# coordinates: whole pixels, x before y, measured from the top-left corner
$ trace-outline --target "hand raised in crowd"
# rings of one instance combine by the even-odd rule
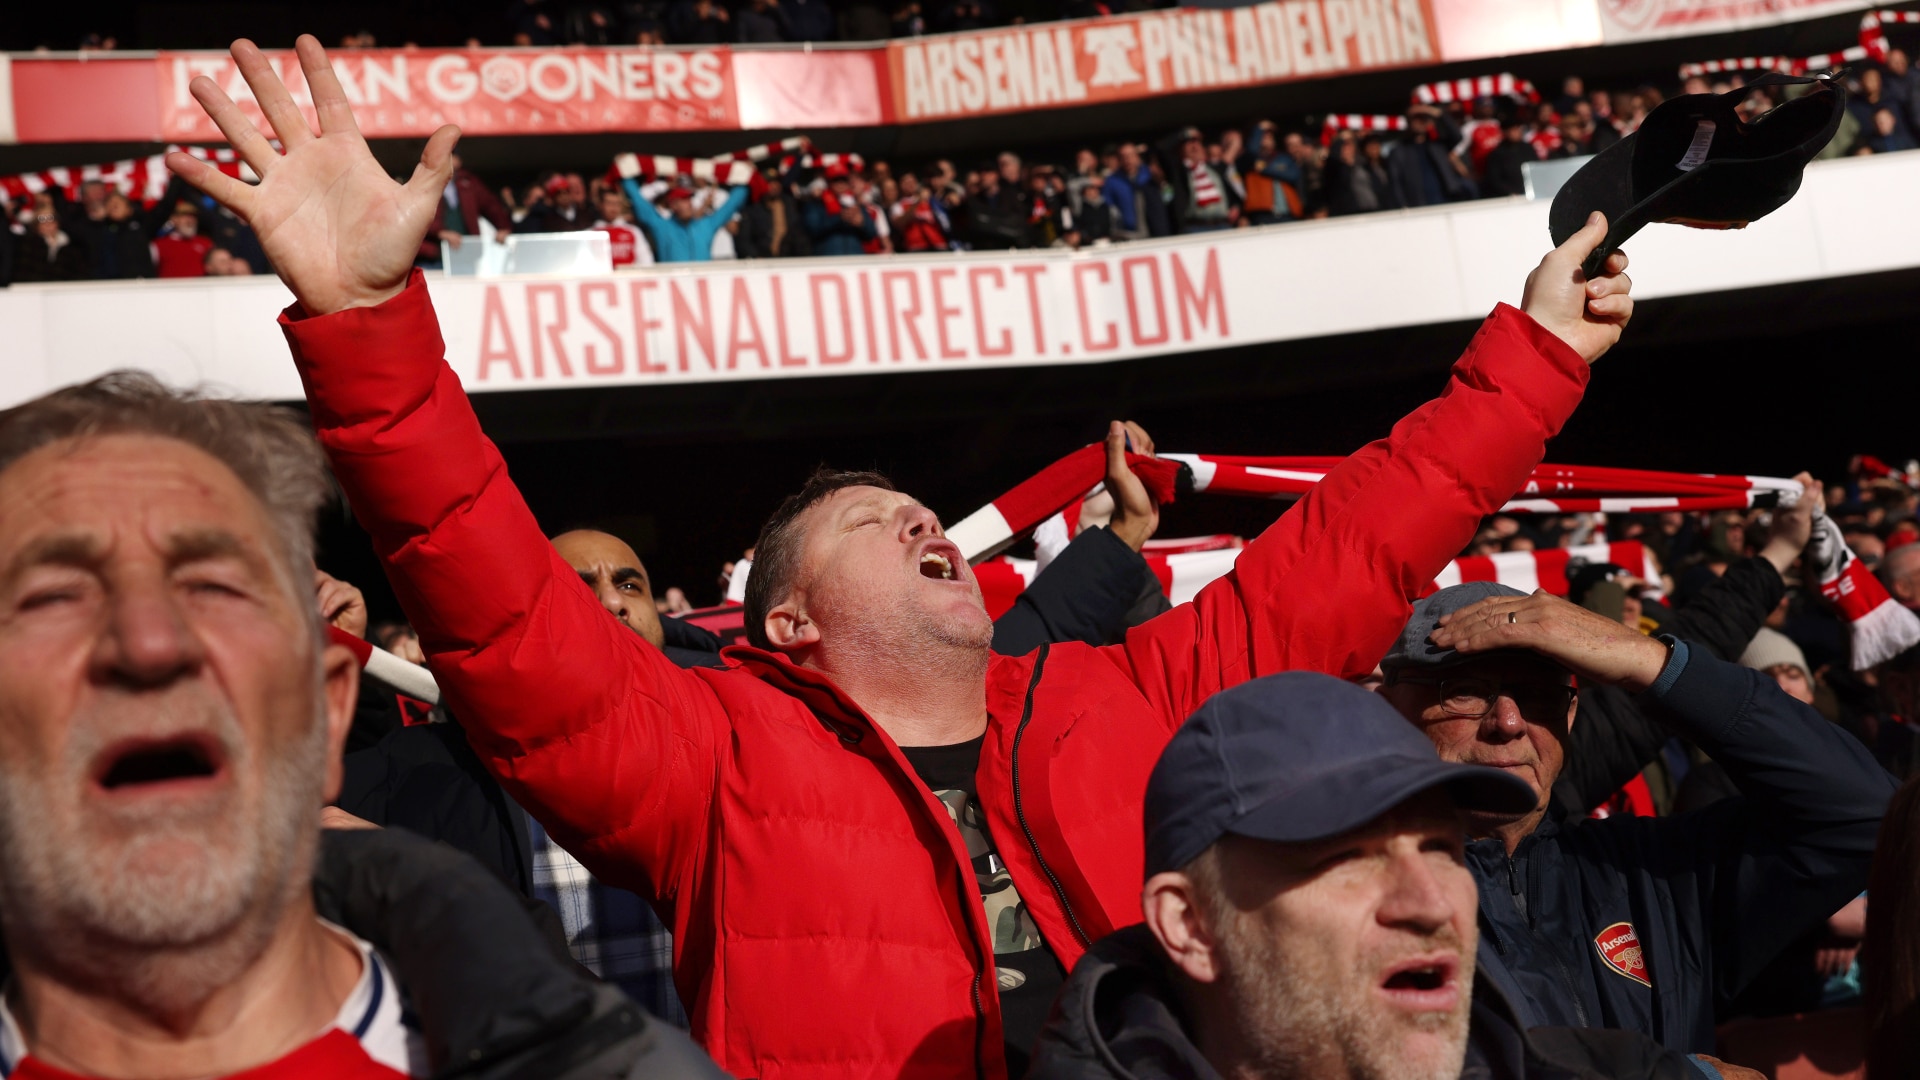
[[[1808,473],[1803,471],[1792,478],[1802,486],[1802,494],[1793,506],[1778,509],[1772,515],[1769,538],[1761,552],[1783,575],[1810,543],[1814,518],[1825,510],[1824,487]]]
[[[1588,280],[1580,269],[1587,256],[1606,239],[1608,225],[1604,215],[1594,212],[1584,227],[1547,255],[1526,280],[1521,309],[1581,355],[1590,364],[1616,344],[1633,313],[1630,278],[1624,273],[1629,263],[1625,252],[1614,252],[1605,263],[1606,276]]]
[[[1157,529],[1159,521],[1158,507],[1143,483],[1127,466],[1126,455],[1130,451],[1147,456],[1154,456],[1154,443],[1142,427],[1131,421],[1124,422],[1111,421],[1105,441],[1107,464],[1105,486],[1115,502],[1108,529],[1135,551],[1140,551]]]
[[[1635,693],[1646,689],[1657,680],[1668,659],[1668,648],[1657,640],[1542,590],[1522,599],[1508,596],[1486,598],[1442,617],[1430,640],[1439,647],[1450,647],[1468,655],[1509,648],[1526,648],[1564,667],[1585,682],[1619,686]]]
[[[322,131],[317,137],[258,47],[244,39],[234,42],[230,53],[285,150],[281,154],[211,79],[201,75],[190,84],[190,91],[243,159],[262,180],[255,186],[221,174],[214,166],[177,151],[166,156],[169,168],[242,218],[254,231],[273,266],[309,316],[380,304],[403,288],[452,170],[451,152],[460,132],[452,124],[439,128],[429,140],[411,179],[404,185],[394,182],[374,158],[356,126],[346,96],[317,39],[302,34],[295,45]]]
[[[357,587],[333,577],[323,571],[316,570],[317,605],[323,621],[358,638],[365,639],[368,623],[368,614],[363,594]]]

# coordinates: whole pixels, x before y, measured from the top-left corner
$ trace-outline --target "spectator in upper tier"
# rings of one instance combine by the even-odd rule
[[[1403,1078],[1606,1076],[1624,1080],[1693,1073],[1683,1058],[1626,1033],[1525,1028],[1498,987],[1474,971],[1476,882],[1463,864],[1464,814],[1513,812],[1532,802],[1524,782],[1493,767],[1446,763],[1377,696],[1327,675],[1294,671],[1254,680],[1213,697],[1176,731],[1147,781],[1145,922],[1102,938],[1077,964],[1040,1039],[1030,1080],[1188,1080],[1346,1077]]]
[[[695,218],[693,203],[694,193],[685,187],[675,186],[665,192],[667,211],[664,215],[644,193],[635,179],[625,178],[622,182],[637,221],[643,226],[651,237],[654,256],[659,263],[710,261],[715,235],[746,201],[750,190],[744,185],[732,186],[725,201],[717,209]]]
[[[543,198],[533,204],[520,224],[521,230],[530,233],[551,233],[586,230],[592,226],[593,213],[585,204],[585,190],[577,177],[570,177],[555,173],[540,188]]]
[[[1863,142],[1871,153],[1887,153],[1916,149],[1916,142],[1912,133],[1903,126],[1898,112],[1890,103],[1875,110],[1871,118],[1871,127]]]
[[[1912,119],[1908,114],[1908,103],[1897,100],[1887,93],[1884,74],[1880,67],[1869,65],[1860,71],[1858,78],[1858,91],[1849,98],[1846,107],[1859,123],[1864,138],[1885,140],[1891,138],[1900,139],[1900,149],[1911,148],[1913,132]],[[1890,112],[1892,119],[1891,130],[1883,130],[1876,116],[1883,111]]]
[[[1298,131],[1288,131],[1282,139],[1282,147],[1299,165],[1301,173],[1299,192],[1301,203],[1301,218],[1317,218],[1326,216],[1327,210],[1323,187],[1324,182],[1322,158],[1319,148],[1313,145]]]
[[[88,278],[88,256],[61,227],[58,215],[49,207],[36,212],[31,229],[17,242],[13,280],[20,282],[71,281]]]
[[[1194,233],[1232,228],[1238,221],[1240,213],[1239,197],[1220,170],[1210,163],[1199,129],[1190,127],[1181,130],[1162,142],[1159,148],[1162,167],[1168,178],[1173,193],[1172,216],[1176,233]]]
[[[655,262],[651,248],[643,231],[637,227],[626,197],[619,190],[609,187],[600,190],[597,201],[599,214],[592,227],[609,233],[612,262],[615,270],[651,265]]]
[[[192,202],[181,200],[176,204],[167,224],[153,242],[159,277],[165,278],[205,276],[204,261],[207,253],[216,246],[214,239],[200,234],[200,209]]]
[[[855,195],[852,175],[846,165],[834,164],[824,170],[826,187],[819,195],[803,198],[800,207],[803,225],[811,241],[813,254],[825,256],[861,255],[878,234],[872,217]]]
[[[667,31],[674,44],[721,44],[733,39],[729,9],[719,0],[679,0],[669,11],[667,17]]]
[[[934,20],[934,29],[941,33],[952,33],[989,28],[997,25],[997,13],[990,0],[944,0],[937,9]]]
[[[979,171],[980,187],[967,201],[967,215],[972,246],[978,250],[1003,250],[1033,246],[1031,231],[1032,207],[1031,196],[1022,182],[1022,161],[1013,153],[1001,153],[994,167],[984,167]]]
[[[1074,234],[1077,239],[1075,246],[1085,246],[1113,239],[1114,211],[1105,201],[1103,186],[1095,184],[1084,188],[1082,194],[1082,206],[1076,218]]]
[[[1387,157],[1387,167],[1397,200],[1405,207],[1421,207],[1475,198],[1475,188],[1458,156],[1449,150],[1462,140],[1459,131],[1440,109],[1419,104],[1409,110],[1410,137],[1397,145]]]
[[[1296,219],[1305,213],[1300,190],[1305,184],[1299,161],[1282,148],[1276,128],[1269,122],[1263,122],[1255,128],[1251,140],[1252,148],[1243,155],[1239,165],[1245,189],[1245,205],[1249,224],[1260,225]]]
[[[797,42],[825,41],[834,38],[835,26],[833,13],[824,0],[779,0],[779,11],[783,19],[788,39]]]
[[[1468,861],[1480,883],[1482,934],[1478,965],[1506,992],[1526,1025],[1605,1026],[1640,1031],[1675,1049],[1696,1053],[1714,1047],[1715,1008],[1731,1000],[1781,949],[1840,909],[1864,888],[1874,835],[1894,785],[1861,743],[1763,676],[1672,638],[1657,640],[1561,599],[1483,582],[1447,588],[1422,601],[1383,664],[1387,699],[1431,739],[1444,760],[1499,765],[1533,786],[1536,808],[1522,815],[1473,815]],[[1584,685],[1618,685],[1659,702],[1674,725],[1725,769],[1742,795],[1700,811],[1654,820],[1627,817],[1557,820],[1546,813],[1577,703],[1574,676]],[[1801,503],[1817,505],[1820,487],[1809,482]]]
[[[1488,197],[1525,195],[1524,165],[1539,160],[1539,155],[1528,138],[1527,120],[1516,111],[1501,120],[1502,139],[1500,143],[1487,154],[1481,192]]]
[[[1104,180],[1103,187],[1106,202],[1113,207],[1116,239],[1137,239],[1167,234],[1164,225],[1164,210],[1150,172],[1142,158],[1138,144],[1124,143],[1118,147],[1115,155],[1116,167]],[[1154,203],[1162,226],[1157,232],[1150,226],[1156,215],[1148,214],[1147,201]]]
[[[782,18],[776,0],[750,0],[748,6],[740,11],[736,20],[736,40],[743,43],[777,43],[787,41]]]
[[[419,257],[423,264],[438,265],[441,256],[440,243],[444,242],[457,250],[464,236],[479,236],[481,219],[489,222],[501,238],[511,232],[513,223],[508,209],[478,176],[465,168],[457,152],[453,157],[454,173],[444,189]]]
[[[902,175],[899,182],[900,200],[891,210],[895,250],[906,252],[945,251],[952,247],[952,224],[945,207],[934,191],[935,178],[924,183],[914,174],[909,172]]]
[[[106,220],[94,230],[90,243],[95,276],[105,279],[151,278],[156,275],[155,255],[152,241],[155,231],[164,224],[162,205],[145,212],[124,193],[112,191],[106,200]]]
[[[1888,100],[1903,106],[1910,126],[1920,126],[1920,69],[1915,69],[1907,52],[1895,47],[1887,55],[1883,79]]]
[[[1348,131],[1337,142],[1324,170],[1325,191],[1330,215],[1343,215],[1398,208],[1400,204],[1384,164],[1380,139],[1374,136],[1356,140]]]

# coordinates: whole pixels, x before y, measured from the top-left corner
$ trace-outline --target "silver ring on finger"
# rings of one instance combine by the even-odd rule
[[[1513,624],[1517,623],[1517,611],[1510,610],[1507,614],[1507,621],[1509,624]]]

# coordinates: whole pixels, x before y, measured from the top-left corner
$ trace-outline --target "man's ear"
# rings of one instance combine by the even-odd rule
[[[1142,900],[1144,921],[1165,954],[1186,976],[1199,983],[1211,983],[1219,977],[1220,969],[1215,956],[1216,932],[1208,923],[1194,883],[1183,873],[1171,871],[1154,875],[1145,884]]]
[[[790,597],[787,601],[771,609],[766,615],[763,628],[769,641],[776,650],[785,653],[797,652],[818,644],[821,636],[818,624],[812,621],[797,598]]]
[[[327,729],[327,772],[323,793],[325,803],[331,803],[339,796],[344,774],[342,757],[356,707],[361,670],[355,654],[343,645],[329,644],[323,652],[321,671],[325,721]]]

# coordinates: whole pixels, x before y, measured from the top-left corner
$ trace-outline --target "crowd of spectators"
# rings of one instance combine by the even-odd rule
[[[1414,105],[1403,133],[1332,132],[1329,139],[1263,119],[1210,134],[1189,126],[1156,141],[1082,146],[1056,162],[1008,151],[963,167],[948,157],[911,165],[764,161],[753,196],[733,212],[724,189],[688,176],[641,185],[553,172],[487,201],[496,227],[538,230],[602,227],[615,230],[616,267],[661,261],[1096,246],[1139,239],[1526,194],[1525,164],[1597,154],[1630,133],[1666,96],[1651,84],[1624,91],[1589,90],[1578,76],[1565,79],[1554,96],[1537,102],[1490,98],[1443,107]],[[1883,65],[1861,68],[1839,130],[1820,158],[1911,150],[1920,100],[1920,73],[1897,48]],[[717,214],[709,246],[691,249],[676,240],[671,257],[660,257],[655,236],[677,202],[695,219]],[[1678,89],[1683,93],[1728,93],[1745,85],[1738,75],[1715,81],[1691,77]],[[1740,111],[1755,117],[1782,102],[1782,87],[1754,88]],[[482,183],[463,171],[462,190]],[[582,205],[599,213],[573,214]]]
[[[1542,101],[1497,98],[1408,109],[1404,132],[1313,132],[1262,119],[1209,132],[1190,126],[1155,141],[1082,146],[1065,155],[1002,153],[987,161],[861,162],[847,154],[820,168],[804,157],[763,161],[755,185],[733,191],[687,176],[641,184],[572,172],[543,171],[527,184],[496,187],[464,168],[458,169],[419,261],[440,266],[441,244],[477,234],[483,219],[499,234],[604,229],[612,233],[615,268],[718,259],[1098,246],[1131,240],[1526,194],[1525,165],[1594,154],[1632,132],[1665,95],[1651,84],[1615,91],[1589,88],[1575,75]],[[12,204],[9,233],[0,235],[0,282],[245,274],[263,269],[264,258],[246,225],[216,204],[176,184],[151,208],[94,181],[73,202],[54,190]],[[1913,150],[1920,111],[1920,75],[1905,52],[1895,48],[1884,63],[1859,68],[1841,127],[1822,158]],[[1713,81],[1694,76],[1678,87],[1680,93],[1728,93],[1744,85],[1737,75]],[[1753,117],[1780,103],[1782,87],[1755,88],[1740,109]]]

